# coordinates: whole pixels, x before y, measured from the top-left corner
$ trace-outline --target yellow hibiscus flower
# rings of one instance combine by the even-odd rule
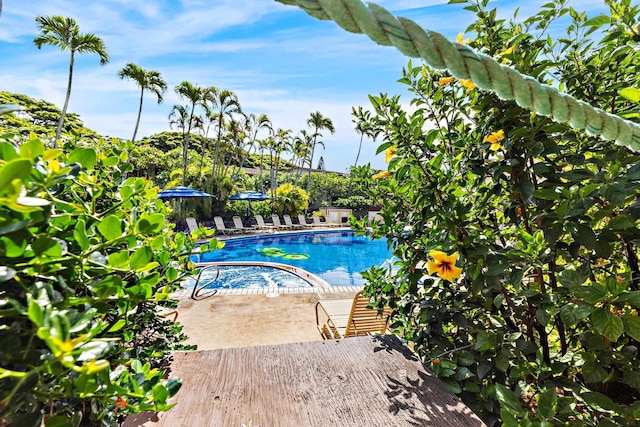
[[[462,80],[459,80],[462,85],[468,89],[467,92],[470,90],[475,89],[477,86],[472,82],[474,81],[461,79]]]
[[[455,266],[458,256],[458,252],[453,253],[452,255],[448,255],[442,251],[429,251],[429,256],[433,258],[433,261],[428,261],[427,266],[429,276],[430,275],[436,274],[443,279],[452,282],[460,277],[462,272],[462,268]]]
[[[441,85],[445,85],[453,82],[456,79],[453,77],[443,77],[438,80],[438,84]]]
[[[483,144],[484,142],[488,142],[491,144],[489,148],[492,151],[496,151],[501,149],[504,150],[504,146],[499,142],[505,138],[505,135],[503,130],[499,130],[499,131],[491,133],[488,137],[487,135],[483,140]]]
[[[473,40],[469,39],[471,38],[463,39],[464,33],[459,33],[457,37],[456,38],[456,42],[460,43],[461,44],[467,44],[471,42]]]
[[[396,146],[390,146],[385,152],[385,159],[386,163],[389,163],[392,158],[395,157]]]
[[[386,171],[382,171],[384,172],[381,172],[372,176],[372,179],[380,179],[387,178],[391,176],[390,172]]]

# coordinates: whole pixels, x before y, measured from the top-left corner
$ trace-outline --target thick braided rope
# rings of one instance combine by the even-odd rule
[[[397,18],[381,6],[371,3],[366,5],[360,0],[275,0],[281,3],[298,6],[319,20],[332,20],[347,31],[365,34],[378,44],[386,46],[394,46],[407,56],[421,58],[431,67],[439,69],[447,69],[455,78],[471,80],[481,89],[496,93],[501,99],[514,100],[522,107],[553,118],[556,122],[568,122],[573,128],[583,130],[594,136],[598,135],[607,140],[615,141],[620,145],[640,152],[640,126],[587,104],[538,81],[511,68],[500,64],[490,57],[476,52],[463,44],[450,42],[442,35],[434,31],[424,30],[413,21],[401,17]]]

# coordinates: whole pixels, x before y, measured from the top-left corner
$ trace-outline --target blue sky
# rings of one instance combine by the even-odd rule
[[[102,67],[96,55],[77,56],[69,111],[80,114],[86,125],[104,135],[130,139],[133,132],[140,94],[134,83],[119,79],[117,74],[128,62],[159,71],[169,86],[163,104],[157,104],[152,93],[146,93],[138,138],[170,129],[167,117],[173,105],[181,102],[172,89],[185,79],[200,86],[214,86],[235,91],[246,113],[267,114],[275,127],[292,130],[294,134],[305,127],[310,112],[319,111],[334,122],[336,134],[324,133],[325,150],[316,151],[314,167],[321,154],[328,170],[346,171],[355,161],[359,140],[352,123],[351,109],[355,106],[369,107],[368,94],[400,94],[407,103],[410,98],[403,85],[396,83],[408,59],[391,47],[377,46],[365,36],[348,33],[330,21],[318,21],[297,8],[266,0],[4,0],[0,26],[0,90],[21,93],[62,106],[66,89],[69,55],[54,47],[45,46],[39,51],[32,42],[37,32],[35,17],[39,15],[61,15],[76,18],[82,32],[95,34],[103,38],[111,61]],[[424,28],[437,31],[452,40],[473,21],[474,14],[440,0],[382,0],[376,2],[395,14],[414,20]],[[499,17],[510,18],[519,6],[521,18],[535,13],[548,0],[492,0],[488,6],[498,8]],[[383,155],[374,155],[378,142],[365,140],[359,164],[370,162],[374,167],[384,168]],[[573,0],[571,5],[594,16],[604,8],[602,0]]]

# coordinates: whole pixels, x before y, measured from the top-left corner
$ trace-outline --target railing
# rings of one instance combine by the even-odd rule
[[[195,300],[199,300],[207,298],[212,296],[216,294],[218,290],[213,290],[208,294],[203,295],[199,295],[200,291],[204,290],[207,286],[214,282],[219,278],[220,274],[220,267],[217,265],[209,265],[202,268],[199,273],[197,277],[196,281],[191,294],[191,298]],[[204,272],[211,269],[216,269],[216,274],[214,280],[208,280],[203,284],[200,283]]]

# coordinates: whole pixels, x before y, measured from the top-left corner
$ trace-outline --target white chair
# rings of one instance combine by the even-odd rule
[[[235,229],[240,230],[240,232],[247,232],[249,233],[258,231],[258,228],[256,226],[246,227],[244,225],[241,218],[238,216],[233,216],[233,221]]]
[[[285,225],[290,227],[293,229],[301,229],[305,228],[305,226],[300,224],[294,224],[292,221],[291,217],[287,214],[282,216],[285,223]]]
[[[293,228],[292,226],[286,225],[281,224],[280,219],[278,215],[274,214],[273,216],[272,214],[272,221],[275,227],[280,229],[289,230]]]
[[[255,215],[255,217],[258,229],[268,231],[273,231],[277,228],[273,225],[270,225],[266,224],[262,216],[260,215]]]
[[[219,216],[215,216],[214,219],[216,230],[224,235],[229,234],[236,234],[240,232],[242,231],[235,228],[227,228],[224,223],[223,218]]]

